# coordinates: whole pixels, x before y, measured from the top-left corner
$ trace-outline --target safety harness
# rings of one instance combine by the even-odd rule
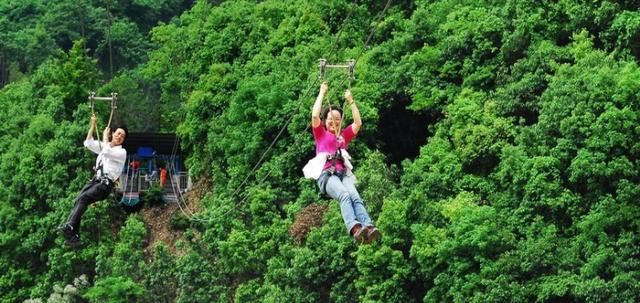
[[[336,134],[336,151],[332,154],[327,155],[327,161],[331,161],[332,166],[324,171],[329,172],[324,175],[322,182],[324,182],[322,190],[322,194],[326,195],[326,185],[328,180],[332,175],[336,175],[341,181],[344,176],[344,171],[337,171],[336,166],[337,161],[339,160],[344,162],[344,160],[341,152],[340,143],[338,135],[341,131],[340,128]],[[319,73],[318,75],[319,79],[324,80],[325,78],[325,73],[328,68],[337,68],[339,69],[346,68],[348,77],[347,76],[349,89],[351,89],[351,84],[354,79],[355,67],[356,61],[352,59],[348,60],[347,64],[327,64],[327,59],[321,58],[323,59],[319,59]],[[331,106],[331,102],[329,102],[330,108]]]
[[[105,185],[109,186],[114,185],[114,181],[109,178],[104,172],[104,167],[102,159],[98,162],[98,166],[94,167],[93,169],[95,173],[92,179],[93,181],[102,183]]]
[[[326,187],[328,179],[333,175],[336,175],[341,181],[344,176],[344,171],[337,171],[337,160],[343,161],[343,168],[344,166],[344,159],[341,150],[339,140],[337,137],[336,152],[327,155],[327,161],[331,161],[331,166],[325,170],[326,174],[324,174],[322,182],[323,182],[323,186],[322,193],[326,195]]]
[[[117,93],[112,92],[110,97],[102,97],[96,96],[96,92],[91,92],[88,98],[89,99],[90,107],[93,116],[95,116],[95,101],[109,101],[111,110],[107,127],[110,127],[112,119],[117,108]],[[109,186],[115,185],[115,180],[111,180],[104,172],[103,167],[103,163],[102,158],[96,167],[92,168],[96,174],[91,179]],[[99,144],[102,142],[98,133],[96,133],[97,140]],[[101,150],[101,144],[99,145]],[[100,153],[99,157],[102,155]]]

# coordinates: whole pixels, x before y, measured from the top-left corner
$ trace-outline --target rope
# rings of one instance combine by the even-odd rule
[[[249,178],[257,169],[262,163],[266,155],[273,147],[293,118],[298,112],[301,106],[298,106],[293,114],[289,115],[289,117],[285,123],[280,129],[278,133],[266,150],[263,153],[258,161],[253,167],[251,171],[245,178],[242,183],[238,186],[232,195],[233,196],[237,195],[243,185],[247,182]],[[318,80],[316,79],[309,87],[301,99],[304,100],[313,87],[316,85]]]
[[[117,93],[112,92],[111,95],[111,111],[107,127],[110,128],[113,116],[117,107],[116,103],[117,97]]]
[[[94,111],[95,102],[93,98],[95,94],[92,92],[89,97],[90,102],[90,106],[92,115],[92,117],[95,117],[95,109]],[[97,140],[99,144],[100,148],[102,148],[100,144],[101,144],[100,134],[99,133],[97,119],[96,120],[95,124],[95,128],[94,130],[96,133]],[[90,126],[91,127],[94,125]]]
[[[110,127],[112,120],[113,117],[117,108],[117,93],[112,92],[111,95],[110,99],[111,103],[111,109],[107,127]],[[88,98],[90,102],[90,105],[92,116],[95,116],[95,109],[94,111],[95,103],[95,92],[91,92],[89,97]],[[97,120],[96,121],[95,127],[96,135],[101,149],[101,145],[102,141],[100,138],[100,133],[98,125]],[[100,101],[101,100],[109,100],[107,96],[107,98],[103,97],[98,97]]]
[[[232,196],[236,196],[240,188],[247,182],[249,177],[255,172],[262,162],[265,157],[266,153],[273,147],[292,119],[299,110],[301,106],[298,106],[293,114],[289,115],[289,117],[285,124],[280,130],[276,137],[272,141],[268,148],[262,155],[259,160],[254,166],[250,173],[246,176],[242,183],[237,187]],[[194,217],[190,219],[194,221],[206,222],[210,222],[212,219],[217,218],[224,216],[242,204],[243,204],[246,198],[236,204],[220,215],[206,220]],[[300,100],[303,100],[307,98],[309,93],[313,87],[317,84],[318,79],[317,77],[307,89]],[[267,173],[270,174],[271,172]]]
[[[130,182],[130,188],[128,200],[129,204],[126,205],[130,206],[132,205],[130,205],[133,198],[133,190],[136,179],[138,182],[139,184],[140,177],[139,179],[140,170],[138,167],[137,169],[133,169],[132,176],[129,182]],[[138,188],[140,187],[138,183]],[[140,199],[139,195],[138,198],[139,199]]]
[[[177,153],[178,139],[176,135],[176,140],[174,141],[174,145],[172,150],[172,154],[170,158],[170,165],[166,165],[172,169],[166,171],[169,176],[169,180],[172,184],[172,188],[176,194],[177,202],[179,208],[182,214],[189,218],[193,217],[194,214],[188,206],[188,203],[184,202],[179,186],[178,185],[177,191],[175,187],[176,183],[172,178],[172,176],[175,171],[175,156]],[[182,204],[184,204],[184,210],[182,205]]]
[[[128,199],[130,204],[130,202],[133,196],[134,181],[136,177],[136,173],[140,174],[139,173],[139,168],[129,168],[131,163],[133,163],[129,160],[127,160],[127,172],[125,176],[125,179],[123,183],[123,195],[121,200],[120,203],[128,205],[130,205],[124,202]],[[129,171],[131,171],[131,178],[129,178]],[[129,185],[129,189],[127,192],[127,185]]]
[[[184,202],[184,199],[180,190],[179,185],[175,181],[173,177],[175,170],[175,158],[177,153],[178,147],[178,137],[176,136],[172,150],[171,156],[169,161],[171,165],[167,165],[167,173],[169,176],[169,182],[171,182],[172,188],[176,194],[177,202],[179,208],[182,214],[188,218],[192,218],[194,214],[193,211],[189,208],[188,203]],[[200,36],[202,31],[204,20],[206,16],[203,8],[203,11],[200,15],[198,30],[198,36]],[[190,82],[194,82],[195,72],[190,75],[192,81]],[[175,65],[175,61],[173,57],[170,60],[173,67]],[[199,39],[202,43],[203,39]]]
[[[120,200],[124,199],[125,195],[126,195],[126,191],[129,180],[129,173],[130,169],[129,169],[131,161],[130,162],[130,157],[126,157],[128,158],[126,162],[127,172],[126,172],[123,184],[123,198]]]
[[[371,27],[369,35],[366,40],[364,45],[360,52],[356,58],[354,63],[354,67],[355,65],[365,50],[366,50],[369,43],[375,31],[375,26]],[[378,16],[375,22],[376,26],[377,26],[387,10],[390,5],[391,0],[387,0],[387,2],[381,13]]]

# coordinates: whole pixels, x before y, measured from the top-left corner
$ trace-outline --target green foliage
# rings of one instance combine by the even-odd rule
[[[101,86],[99,80],[109,74],[106,12],[102,4],[82,0],[49,4],[39,1],[0,3],[0,84],[0,105],[5,111],[0,121],[0,241],[0,301],[13,302],[46,297],[85,272],[95,284],[82,296],[89,301],[218,302],[355,302],[567,302],[640,302],[639,225],[640,80],[637,5],[631,1],[404,1],[394,1],[379,23],[374,22],[384,1],[198,1],[178,16],[192,1],[111,1],[114,78]],[[85,97],[89,91],[121,93],[118,118],[136,130],[178,132],[192,176],[213,181],[199,196],[199,216],[173,215],[171,229],[184,231],[175,245],[181,256],[173,256],[165,245],[148,248],[145,222],[134,216],[124,220],[103,202],[89,209],[83,218],[82,246],[71,251],[54,231],[73,205],[73,199],[90,173],[93,157],[81,147],[89,115]],[[308,112],[317,90],[317,58],[326,58],[334,64],[360,55],[351,88],[365,124],[349,148],[365,205],[384,237],[373,245],[357,245],[345,231],[336,201],[321,201],[313,182],[302,179],[300,169],[314,154]],[[329,210],[301,243],[287,233],[298,213],[309,204],[327,205]],[[347,85],[340,72],[329,72],[330,101],[337,104]],[[98,106],[100,126],[107,120],[108,108]],[[412,138],[415,129],[424,130],[425,138]],[[373,26],[369,47],[362,49]],[[403,137],[391,146],[385,139]],[[413,115],[428,118],[411,123]]]
[[[19,68],[9,73],[22,72],[33,72],[42,63],[62,50],[67,51],[71,49],[74,42],[83,39],[83,49],[86,48],[90,55],[97,57],[104,71],[109,71],[109,54],[107,37],[109,29],[109,21],[106,12],[106,3],[84,0],[68,0],[51,3],[34,0],[16,2],[3,2],[0,6],[0,48],[3,59],[9,64],[0,66],[3,70],[12,64]],[[113,60],[115,70],[134,66],[146,60],[145,54],[151,49],[147,32],[160,21],[167,21],[190,6],[192,1],[175,0],[153,1],[152,5],[147,1],[114,1],[109,4],[113,20],[111,27],[111,33]]]
[[[161,206],[165,204],[164,197],[163,199],[164,192],[164,188],[160,187],[159,184],[154,184],[146,191],[141,194],[141,201],[151,206]]]
[[[142,286],[135,283],[131,278],[125,277],[107,277],[109,278],[102,279],[95,282],[95,285],[86,292],[85,297],[91,302],[128,302],[139,301],[146,297],[146,291]]]
[[[146,230],[143,223],[134,216],[128,218],[125,223],[120,232],[120,238],[112,252],[102,251],[98,258],[98,263],[96,266],[97,278],[94,284],[84,295],[91,302],[126,302],[137,301],[147,297],[147,291],[138,281],[144,277],[145,266],[142,248],[145,247]],[[109,256],[104,255],[101,253],[109,253]]]
[[[170,228],[173,230],[183,230],[189,227],[190,226],[190,222],[188,217],[187,216],[180,212],[176,212],[171,216],[170,223]]]
[[[145,269],[144,288],[147,292],[148,297],[146,299],[151,302],[173,302],[176,296],[177,286],[176,269],[175,267],[176,263],[173,256],[171,254],[163,244],[158,244],[155,248],[154,255],[154,259],[152,264]]]
[[[142,248],[145,247],[146,234],[147,232],[143,223],[134,216],[128,218],[125,224],[120,231],[120,238],[114,249],[113,254],[110,259],[108,270],[104,273],[98,273],[103,274],[109,272],[114,275],[129,276],[127,277],[139,278],[144,267],[144,258]]]
[[[35,76],[27,82],[13,84],[6,88],[7,94],[2,93],[2,105],[7,108],[7,114],[3,115],[2,122],[14,126],[2,129],[2,138],[6,142],[0,156],[1,186],[4,190],[1,201],[4,214],[8,215],[2,225],[2,262],[8,270],[2,276],[2,300],[14,301],[32,296],[41,297],[51,293],[54,282],[67,282],[84,272],[84,267],[91,267],[95,256],[95,247],[88,247],[80,253],[72,256],[54,248],[61,243],[53,232],[72,205],[72,197],[88,177],[88,173],[75,168],[90,165],[76,138],[82,137],[85,129],[79,125],[87,125],[87,108],[65,108],[63,104],[79,90],[86,88],[95,77],[95,70],[82,62],[91,62],[81,53],[72,50],[68,55],[43,65],[35,74],[58,75],[63,78],[73,75],[85,75],[74,82],[61,85],[56,82],[57,76],[49,78],[50,83],[45,90],[58,93],[50,95],[40,95],[35,91],[45,89]],[[89,222],[96,212],[89,212],[85,222]],[[56,121],[52,118],[66,118],[70,120]],[[50,267],[46,264],[63,265]],[[24,285],[13,290],[16,285]]]
[[[81,300],[80,294],[85,292],[87,287],[89,283],[85,274],[79,277],[74,279],[72,284],[68,284],[63,287],[58,285],[54,285],[53,291],[46,300],[46,302],[54,303],[58,303],[77,302]],[[30,299],[23,301],[29,303],[41,303],[44,302],[40,299]]]

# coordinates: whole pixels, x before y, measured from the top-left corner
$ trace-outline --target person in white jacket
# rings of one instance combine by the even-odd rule
[[[354,185],[355,179],[351,171],[352,167],[347,149],[348,144],[357,134],[362,125],[360,114],[350,91],[346,91],[344,96],[349,104],[354,121],[340,133],[343,110],[336,106],[331,106],[322,110],[322,101],[328,89],[328,85],[325,81],[321,86],[320,91],[312,110],[312,129],[316,145],[316,157],[310,160],[303,170],[305,177],[315,179],[321,193],[328,195],[339,202],[343,220],[348,232],[360,243],[369,243],[380,239],[381,233],[373,224],[364,206],[363,201]]]
[[[109,127],[105,128],[103,132],[103,142],[93,140],[93,133],[97,127],[95,114],[91,116],[90,127],[83,145],[97,155],[95,168],[96,173],[89,182],[85,185],[76,199],[74,207],[66,222],[58,228],[66,240],[68,244],[77,244],[80,240],[79,232],[81,217],[89,205],[95,202],[106,199],[113,189],[116,181],[120,176],[124,167],[127,155],[126,150],[121,147],[127,134],[127,128],[123,126],[117,127],[113,133]]]

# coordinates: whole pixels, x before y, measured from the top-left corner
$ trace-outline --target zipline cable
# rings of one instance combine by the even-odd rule
[[[290,114],[288,119],[281,129],[279,131],[277,135],[272,141],[268,148],[263,153],[257,163],[255,164],[250,172],[236,189],[231,196],[236,196],[241,188],[247,182],[249,177],[254,173],[261,164],[263,159],[266,155],[276,143],[280,136],[289,124],[294,116],[298,113],[303,102],[302,101],[292,114]],[[354,9],[352,8],[348,13],[341,25],[332,44],[332,46],[328,56],[326,57],[331,57],[338,47],[336,47],[344,26],[350,18]],[[317,83],[317,78],[309,87],[301,99],[304,100],[310,91]],[[354,0],[351,6],[354,7],[357,3],[358,0]]]
[[[289,115],[289,117],[284,125],[280,129],[278,133],[266,150],[263,153],[258,161],[240,184],[233,193],[232,196],[236,196],[244,185],[248,182],[248,180],[255,172],[261,165],[268,152],[270,151],[281,136],[299,110],[300,110],[300,106],[298,106],[293,113]],[[329,56],[333,54],[337,48],[337,43],[339,39],[344,26],[351,16],[353,12],[352,8],[348,13],[341,25],[332,44],[332,47]],[[315,79],[313,83],[309,86],[301,99],[302,100],[306,99],[311,90],[317,83],[318,79]],[[357,0],[354,0],[352,6],[356,6]],[[237,203],[233,208],[237,207],[238,205]],[[179,196],[178,200],[182,199]],[[182,194],[178,191],[180,196]]]
[[[240,188],[246,183],[251,174],[255,172],[266,154],[273,146],[279,137],[279,136],[288,125],[297,112],[300,110],[300,105],[305,104],[301,102],[301,103],[287,121],[269,147],[263,154],[258,162],[236,190],[233,194],[234,197],[238,193]],[[381,13],[379,13],[373,26],[371,26],[369,34],[360,52],[354,61],[353,66],[358,63],[357,62],[364,53],[368,46],[375,31],[375,29],[386,12],[392,0],[388,0]],[[240,202],[235,204],[232,208],[226,211],[219,216],[215,217],[216,218],[224,216],[241,205],[246,201],[247,195]],[[271,173],[272,169],[271,168],[258,184],[258,187]],[[214,217],[210,217],[209,220],[200,219],[192,217],[192,220],[199,221],[210,222]],[[319,78],[315,78],[314,83],[308,88],[311,88],[315,85]],[[347,20],[345,19],[338,33],[339,34]],[[304,132],[308,131],[310,125],[307,125]],[[338,86],[340,86],[344,83],[345,79],[344,78]],[[297,140],[291,145],[292,146],[296,146]],[[305,97],[310,91],[310,89],[305,93]],[[351,78],[349,82],[349,88],[351,85]],[[333,51],[335,48],[332,48],[332,53]],[[350,17],[350,13],[347,17]],[[288,149],[285,154],[289,151]],[[333,43],[337,42],[337,40]]]
[[[194,217],[194,212],[190,209],[188,204],[183,197],[181,192],[179,186],[177,192],[173,186],[175,183],[171,176],[175,173],[175,160],[178,150],[178,145],[179,139],[177,135],[176,136],[174,142],[170,159],[171,166],[167,166],[167,173],[169,176],[169,181],[172,182],[172,188],[176,196],[176,202],[181,212],[185,217],[190,218]],[[200,14],[199,23],[197,34],[199,44],[201,44],[197,46],[201,47],[205,39],[201,37],[202,31],[206,16],[205,12],[205,8],[203,8]],[[190,74],[191,82],[195,81],[195,77],[196,71]],[[185,110],[181,113],[185,114]],[[168,167],[171,167],[170,172]],[[171,60],[173,64],[173,57]]]
[[[266,150],[262,154],[260,158],[233,193],[232,197],[236,196],[244,185],[248,182],[248,180],[256,171],[261,166],[263,161],[267,154],[273,147],[292,120],[294,116],[296,116],[300,109],[303,102],[300,102],[299,106],[295,110],[289,117],[285,123],[280,129],[278,133]],[[337,49],[337,43],[343,30],[344,26],[350,18],[354,9],[352,8],[348,13],[341,25],[332,44],[330,52],[327,57],[331,57]],[[312,84],[308,87],[301,100],[305,100],[313,87],[317,85],[318,77],[316,77]],[[242,204],[246,199],[246,198],[237,203],[230,209],[222,214],[225,215]],[[357,0],[354,0],[351,6],[353,7],[357,4]],[[270,175],[271,171],[267,174]]]

